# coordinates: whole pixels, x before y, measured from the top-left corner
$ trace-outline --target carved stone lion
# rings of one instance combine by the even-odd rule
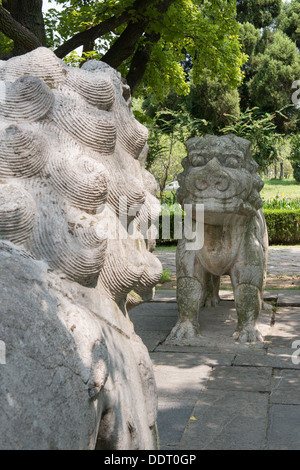
[[[0,410],[1,416],[0,449],[152,449],[157,447],[156,421],[157,399],[153,370],[147,349],[135,332],[128,315],[128,307],[151,297],[154,287],[161,277],[162,265],[148,249],[152,242],[146,239],[145,231],[159,214],[155,180],[144,168],[147,146],[147,130],[135,120],[131,107],[129,88],[115,70],[100,62],[90,61],[80,69],[65,66],[49,49],[41,48],[0,64],[0,339],[6,348],[6,364],[0,365]]]
[[[255,325],[262,307],[263,291],[265,282],[268,244],[267,229],[261,208],[263,204],[259,194],[264,184],[257,174],[257,163],[251,158],[250,141],[231,135],[219,137],[209,135],[203,138],[192,138],[187,143],[188,156],[182,163],[184,170],[179,177],[180,188],[177,193],[178,200],[182,205],[191,204],[196,214],[196,204],[204,204],[204,243],[201,249],[189,249],[189,241],[185,237],[178,241],[177,254],[177,296],[179,319],[166,341],[181,344],[197,344],[200,333],[198,319],[198,314],[200,306],[215,306],[219,301],[220,276],[229,274],[233,285],[238,322],[234,337],[241,342],[254,342],[263,338]]]

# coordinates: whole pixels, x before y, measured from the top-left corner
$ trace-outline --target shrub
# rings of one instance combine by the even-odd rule
[[[168,269],[163,269],[162,274],[160,279],[160,283],[161,283],[164,284],[162,283],[168,282],[172,280],[172,276],[170,270]]]
[[[293,171],[293,175],[296,181],[300,183],[300,162],[294,162],[296,163],[292,163]]]
[[[265,201],[264,199],[264,203],[263,210],[268,209],[278,209],[285,210],[296,209],[300,209],[300,198],[287,198],[283,195],[281,196],[277,195],[273,198],[271,198]]]
[[[268,230],[269,240],[269,245],[276,244],[300,244],[300,209],[274,209],[264,208],[263,210],[265,217]],[[177,240],[174,236],[174,212],[170,212],[170,238],[166,239],[162,239],[162,217],[160,217],[159,226],[159,238],[157,241],[157,246],[170,245],[177,245]],[[182,211],[182,218],[184,213]]]
[[[275,209],[263,209],[265,217],[268,230],[269,240],[269,245],[276,244],[295,244],[300,243],[300,209],[291,209],[287,210]]]

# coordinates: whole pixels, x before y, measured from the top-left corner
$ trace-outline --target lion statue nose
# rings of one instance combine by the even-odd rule
[[[203,191],[210,188],[211,189],[216,189],[220,191],[226,191],[229,185],[229,180],[226,174],[222,175],[216,175],[218,176],[212,175],[208,176],[199,178],[197,180],[196,186],[198,190]]]
[[[222,192],[227,190],[229,185],[229,177],[226,172],[223,171],[217,159],[215,158],[209,162],[200,172],[201,173],[197,176],[195,184],[198,190],[203,191],[207,189],[222,191]]]

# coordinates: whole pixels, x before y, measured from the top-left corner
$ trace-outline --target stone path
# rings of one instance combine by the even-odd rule
[[[175,450],[249,450],[300,450],[300,291],[292,290],[271,291],[265,293],[265,300],[278,303],[276,311],[263,312],[260,318],[260,328],[265,338],[265,342],[253,345],[240,345],[233,340],[232,335],[236,325],[236,314],[231,291],[221,291],[221,304],[215,309],[203,309],[199,318],[203,340],[200,347],[181,347],[165,344],[165,339],[177,320],[176,291],[159,290],[156,294],[154,300],[139,306],[130,311],[130,317],[148,349],[153,362],[158,391],[158,425],[161,449]],[[290,273],[289,266],[299,270],[300,247],[289,252],[285,249],[271,249],[269,271]],[[168,264],[176,254],[163,254]]]

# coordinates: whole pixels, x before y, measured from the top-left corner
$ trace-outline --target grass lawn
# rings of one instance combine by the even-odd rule
[[[265,185],[260,194],[266,200],[271,199],[269,198],[274,198],[278,195],[280,198],[283,194],[285,198],[300,198],[300,183],[297,183],[296,180],[292,179],[278,180],[280,179],[273,179],[268,181],[266,180],[264,181]]]

